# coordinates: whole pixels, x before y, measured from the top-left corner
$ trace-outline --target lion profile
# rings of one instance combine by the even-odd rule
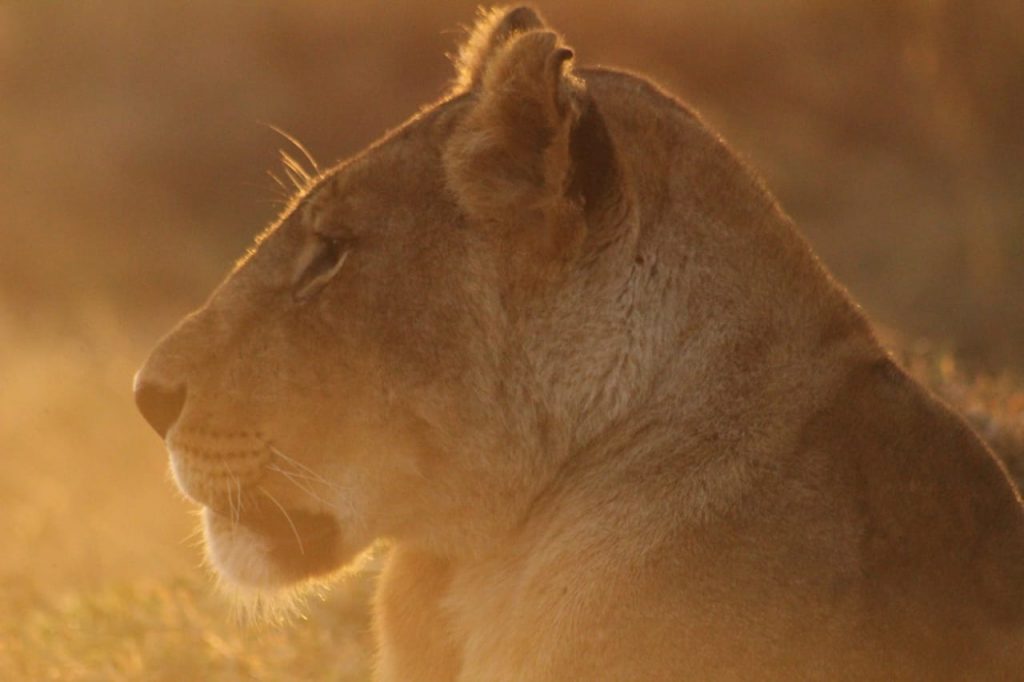
[[[996,459],[961,420],[912,381],[880,347],[863,315],[825,271],[762,184],[694,114],[643,78],[608,69],[574,67],[573,53],[531,8],[485,12],[460,54],[455,90],[367,150],[314,179],[201,307],[161,341],[135,379],[136,401],[166,443],[177,484],[202,507],[208,554],[226,580],[257,590],[275,591],[335,572],[380,537],[392,545],[375,601],[379,680],[474,681],[495,680],[1014,680],[1024,667],[1024,517],[1019,496]]]

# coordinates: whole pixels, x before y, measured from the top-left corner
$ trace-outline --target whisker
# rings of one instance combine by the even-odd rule
[[[279,154],[283,163],[287,169],[289,169],[305,182],[303,189],[311,184],[312,176],[295,158],[283,150],[279,150]]]
[[[298,474],[294,472],[289,472],[273,465],[267,465],[268,469],[275,471],[281,474],[291,483],[301,491],[317,501],[328,509],[333,509],[333,505],[318,495],[295,478]]]
[[[298,470],[286,470],[288,469],[282,471],[282,473],[288,473],[297,478],[305,481],[311,484],[317,484],[328,488],[333,491],[337,490],[336,486],[330,485],[321,479]]]
[[[292,183],[297,191],[302,192],[310,185],[310,178],[302,172],[294,170],[295,166],[291,165],[297,163],[289,156],[282,151],[282,156],[285,160],[285,174]]]
[[[308,466],[290,457],[282,452],[272,444],[266,443],[272,453],[299,469],[306,472],[311,477],[329,487],[333,487],[333,484],[317,472]]]
[[[232,484],[235,484],[235,488],[240,491],[240,486],[236,477],[231,471],[228,472],[229,480],[229,485],[227,491],[229,509],[231,521],[233,526],[237,526],[240,521],[240,513],[239,506],[236,502],[233,493]]]
[[[266,173],[280,189],[282,193],[280,196],[281,199],[285,199],[290,196],[292,192],[280,177],[278,177],[272,170],[267,170]]]
[[[230,478],[231,475],[229,471],[228,475],[229,479],[228,480],[226,489],[224,492],[226,496],[228,505],[227,512],[227,517],[234,527],[235,523],[234,512],[233,489]]]
[[[236,485],[237,491],[237,503],[238,501],[237,513],[239,521],[244,510],[244,495],[240,478],[236,476],[234,479]]]
[[[259,489],[274,505],[276,505],[283,515],[291,528],[300,550],[300,554],[304,554],[304,547],[301,538],[293,521],[287,511],[274,496],[261,485],[260,484]]]
[[[315,159],[305,146],[301,143],[293,136],[282,129],[272,124],[265,124],[272,130],[283,137],[301,152],[311,165],[316,175],[320,174],[321,170]]]

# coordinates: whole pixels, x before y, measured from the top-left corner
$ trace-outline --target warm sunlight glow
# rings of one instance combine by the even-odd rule
[[[451,59],[478,3],[460,0],[186,3],[165,0],[64,3],[16,0],[0,4],[0,228],[0,507],[5,527],[0,539],[0,679],[369,680],[374,655],[369,606],[384,547],[353,548],[356,559],[302,543],[346,533],[268,491],[262,512],[275,515],[274,539],[295,540],[312,576],[337,558],[345,572],[273,601],[240,588],[216,590],[192,501],[176,490],[164,444],[138,415],[131,392],[132,377],[160,336],[203,301],[228,272],[242,269],[276,221],[322,180],[335,162],[353,155],[445,92],[455,80]],[[1024,152],[1020,134],[1024,100],[1024,4],[1020,0],[728,3],[709,0],[580,3],[552,0],[535,3],[570,39],[578,64],[614,64],[649,75],[688,101],[761,174],[821,258],[882,327],[886,342],[916,378],[960,410],[1003,459],[1012,477],[1024,480]],[[318,305],[313,294],[358,266],[341,235],[316,235],[294,277],[275,283],[299,304]],[[326,491],[355,498],[362,488],[336,486],[284,454],[266,454],[272,472],[312,499]],[[392,307],[388,314],[415,313],[420,301]],[[275,447],[253,436],[245,451]]]

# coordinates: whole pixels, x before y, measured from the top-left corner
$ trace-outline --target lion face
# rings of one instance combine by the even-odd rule
[[[176,482],[189,497],[203,505],[209,550],[218,568],[239,583],[264,586],[286,583],[331,570],[346,561],[378,535],[397,533],[422,521],[413,514],[425,480],[437,477],[436,460],[447,447],[438,440],[466,437],[455,416],[460,407],[484,399],[488,360],[478,351],[494,326],[488,308],[497,292],[488,285],[488,240],[463,228],[456,208],[446,202],[437,155],[426,140],[432,120],[326,176],[299,199],[199,310],[182,322],[156,349],[136,379],[143,412],[165,438]]]
[[[603,122],[566,66],[570,54],[550,31],[531,31],[509,38],[499,57],[476,59],[462,91],[418,117],[362,155],[322,176],[267,230],[203,307],[185,319],[155,350],[136,378],[136,399],[144,415],[166,442],[175,479],[185,494],[203,506],[208,550],[215,566],[236,583],[258,587],[280,586],[332,571],[380,536],[413,537],[436,546],[451,537],[483,536],[522,510],[523,501],[557,464],[566,436],[553,425],[580,423],[571,413],[593,408],[594,390],[582,390],[577,362],[597,377],[623,362],[605,351],[596,361],[571,343],[550,343],[552,328],[573,326],[607,342],[600,318],[587,320],[583,299],[601,309],[600,292],[584,292],[588,279],[578,276],[588,234],[606,245],[610,233],[594,227],[610,216],[623,225],[613,155]]]

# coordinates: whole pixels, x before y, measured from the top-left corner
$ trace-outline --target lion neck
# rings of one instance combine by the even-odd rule
[[[667,208],[635,217],[633,223],[622,226],[618,244],[606,249],[561,290],[549,312],[533,311],[531,364],[539,368],[536,393],[544,396],[553,415],[551,422],[565,425],[556,442],[562,450],[545,453],[549,464],[530,504],[547,504],[598,477],[595,470],[668,481],[674,495],[690,489],[685,507],[694,523],[719,517],[751,492],[774,460],[791,450],[810,406],[842,384],[836,369],[849,365],[845,357],[877,357],[882,353],[862,315],[833,281],[771,198],[722,147],[707,150],[699,164],[732,166],[748,209],[742,212],[703,201],[709,215],[693,215],[674,208],[681,203],[661,196],[641,197],[639,204]],[[671,177],[664,186],[636,190],[672,196],[696,190],[671,186]],[[554,328],[586,330],[571,340],[553,335]]]
[[[604,467],[634,477],[669,470],[672,488],[694,490],[689,508],[695,519],[709,518],[751,491],[764,464],[786,450],[808,405],[839,385],[836,356],[876,356],[881,352],[862,316],[830,277],[761,184],[699,120],[673,106],[653,107],[655,121],[623,123],[637,108],[631,102],[607,99],[596,76],[590,84],[620,151],[621,198],[631,204],[630,210],[609,211],[614,221],[593,226],[589,247],[546,295],[537,298],[510,321],[505,362],[515,370],[502,375],[519,377],[492,404],[505,418],[488,445],[495,461],[514,463],[479,489],[477,503],[490,509],[472,534],[486,545],[519,530],[538,504],[550,504],[584,485],[591,472]],[[668,143],[637,138],[669,130],[677,136]]]

